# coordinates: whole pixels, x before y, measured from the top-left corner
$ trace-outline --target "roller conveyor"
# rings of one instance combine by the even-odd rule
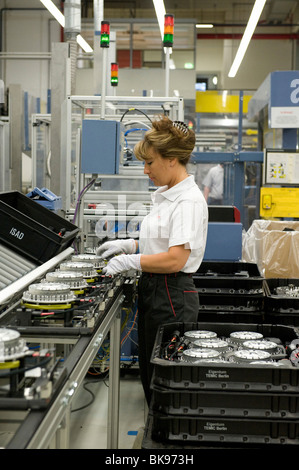
[[[16,253],[11,249],[0,243],[0,291],[22,277],[29,272],[36,268],[37,264],[34,263],[19,254]]]

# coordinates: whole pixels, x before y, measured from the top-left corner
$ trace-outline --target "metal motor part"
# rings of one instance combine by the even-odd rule
[[[27,353],[28,349],[25,340],[21,338],[20,332],[10,329],[0,328],[0,362],[12,361],[13,360],[18,359],[22,357]]]
[[[232,332],[229,337],[229,340],[233,343],[240,345],[244,343],[246,341],[260,340],[264,337],[261,333],[250,331],[239,331],[235,332]]]
[[[37,284],[33,284],[29,286],[28,290],[24,292],[22,298],[23,302],[31,304],[63,304],[72,302],[77,299],[75,295],[68,284],[58,283],[41,283]]]
[[[88,285],[86,281],[83,276],[83,274],[79,272],[59,271],[55,271],[46,274],[46,282],[55,283],[64,283],[69,285],[72,290],[78,289],[84,289],[88,287]]]
[[[197,348],[193,349],[188,349],[183,352],[182,357],[182,361],[190,363],[195,363],[199,361],[206,360],[217,360],[221,358],[221,353],[218,351],[206,348]]]
[[[271,361],[271,355],[268,351],[252,350],[248,349],[248,350],[243,349],[235,351],[232,355],[230,355],[228,359],[232,362],[241,363],[249,363],[263,361]]]
[[[215,332],[203,330],[191,330],[184,333],[184,338],[190,340],[191,342],[195,340],[202,339],[209,339],[216,338],[217,336],[217,334]]]
[[[69,261],[62,263],[59,267],[61,271],[73,271],[82,273],[84,278],[86,279],[90,279],[96,277],[98,274],[93,264],[91,263],[77,262]]]
[[[96,255],[92,254],[79,254],[77,255],[73,255],[71,259],[74,262],[85,262],[93,264],[93,265],[96,269],[100,269],[104,267],[106,265],[105,264],[102,258]]]
[[[202,339],[196,340],[190,344],[191,348],[195,348],[197,347],[203,349],[210,349],[215,350],[222,353],[227,352],[232,349],[228,342],[219,338],[214,338],[212,339]]]

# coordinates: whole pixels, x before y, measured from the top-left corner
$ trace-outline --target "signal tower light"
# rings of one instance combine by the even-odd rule
[[[111,63],[111,86],[118,86],[118,63]]]
[[[101,24],[101,33],[100,46],[103,47],[109,47],[110,37],[110,23],[106,21],[102,21]]]
[[[171,47],[173,46],[173,42],[174,22],[174,15],[166,14],[164,17],[164,31],[163,46],[166,47]]]

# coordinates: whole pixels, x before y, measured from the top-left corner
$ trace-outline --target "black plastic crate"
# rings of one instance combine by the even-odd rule
[[[278,323],[284,325],[290,325],[294,327],[299,327],[299,313],[295,312],[293,314],[291,313],[279,313],[273,312],[267,313],[266,311],[265,316],[265,321],[268,323],[273,323],[277,324]]]
[[[196,449],[201,450],[203,449],[208,450],[216,450],[239,449],[244,450],[244,446],[243,443],[218,442],[201,442],[200,440],[197,442],[180,442],[179,445],[176,441],[170,442],[165,440],[161,441],[160,439],[157,440],[153,439],[153,414],[150,408],[147,418],[141,446],[142,449],[159,451],[166,451],[179,449],[184,451],[184,454],[189,458],[188,462],[190,462],[188,451],[192,450],[190,454],[193,463],[201,463],[201,454],[192,452]],[[251,445],[247,443],[245,447],[252,449],[264,449],[266,444],[256,445]],[[267,445],[267,449],[269,449],[270,445]],[[276,448],[279,446],[270,446]]]
[[[275,444],[299,445],[299,421],[294,420],[250,419],[243,419],[219,417],[178,417],[154,413],[153,415],[152,438],[158,441],[174,443],[179,442],[193,444],[203,443],[208,442],[222,445],[225,443],[234,444],[254,444],[259,445],[268,444],[277,445]]]
[[[199,310],[202,311],[206,310],[211,311],[226,311],[255,312],[259,310],[263,310],[264,306],[264,294],[262,293],[257,294],[253,295],[237,294],[221,294],[215,291],[213,295],[210,291],[210,293],[203,293],[202,290],[197,287],[197,290],[199,294],[199,304],[200,302]]]
[[[255,324],[265,323],[265,319],[264,312],[252,307],[253,308],[246,308],[238,307],[225,309],[221,309],[219,305],[214,307],[213,305],[207,306],[200,306],[198,316],[198,322],[209,322],[207,323],[217,322],[224,323],[222,322],[231,323],[257,323]]]
[[[299,295],[296,298],[297,292],[299,293],[299,279],[278,278],[280,279],[266,279],[264,282],[264,288],[266,296],[265,301],[265,309],[269,312],[292,313],[299,313]],[[292,295],[292,290],[294,291]]]
[[[207,262],[203,261],[197,271],[193,276],[193,279],[196,287],[200,289],[200,293],[233,294],[235,295],[240,294],[252,294],[254,295],[262,293],[263,287],[263,278],[261,275],[257,265],[253,263],[235,262]]]
[[[153,412],[158,412],[171,415],[211,417],[242,418],[254,418],[263,419],[265,418],[298,420],[299,416],[299,394],[277,393],[255,393],[220,391],[180,390],[173,390],[154,386],[152,392],[152,400],[151,404]]]
[[[216,390],[273,392],[298,393],[299,381],[299,368],[293,366],[288,359],[283,360],[278,366],[277,363],[239,363],[219,360],[194,364],[177,360],[164,359],[164,348],[176,330],[182,338],[186,331],[195,330],[203,330],[212,331],[222,338],[228,338],[231,332],[248,331],[260,333],[266,338],[278,338],[285,347],[298,337],[298,329],[282,325],[252,324],[207,323],[197,323],[175,323],[163,325],[158,330],[152,354],[151,361],[154,366],[153,381],[153,386],[159,386],[167,388],[195,390]]]
[[[0,193],[0,242],[8,246],[24,256],[40,264],[47,261],[71,245],[80,229],[63,218],[17,191]]]

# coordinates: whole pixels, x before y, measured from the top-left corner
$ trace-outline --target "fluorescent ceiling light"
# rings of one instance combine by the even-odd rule
[[[203,28],[212,28],[215,26],[212,24],[196,24],[196,28],[200,29]]]
[[[254,5],[247,25],[233,63],[229,72],[228,77],[235,77],[241,63],[245,54],[253,33],[256,27],[258,21],[262,12],[264,6],[267,0],[256,0]]]
[[[58,22],[62,27],[65,27],[65,18],[63,14],[61,12],[55,5],[52,1],[53,0],[40,0],[41,2],[48,10]],[[77,35],[77,42],[80,47],[86,52],[93,52],[93,50],[81,35]]]
[[[163,42],[164,32],[164,17],[166,13],[166,12],[163,0],[153,0],[153,2],[157,18],[161,35],[162,40]]]
[[[76,39],[79,46],[86,52],[93,52],[93,49],[91,47],[81,35],[77,35],[77,37]]]
[[[65,25],[65,18],[63,14],[61,12],[55,5],[52,1],[53,0],[40,0],[41,2],[48,10],[54,17],[59,23],[63,28]]]

